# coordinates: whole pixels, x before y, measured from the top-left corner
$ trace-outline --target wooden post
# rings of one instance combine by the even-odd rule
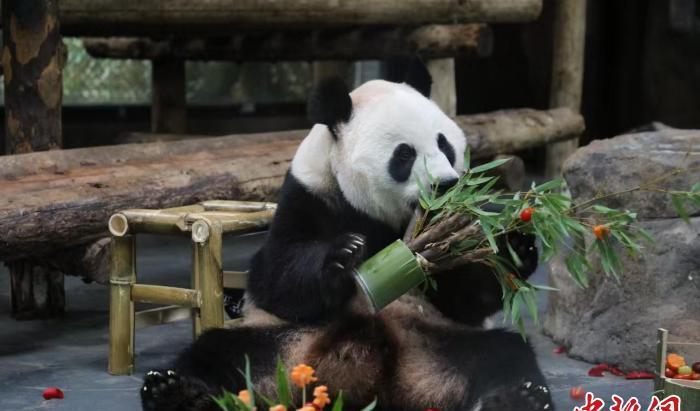
[[[201,219],[194,222],[192,226],[193,254],[193,288],[201,294],[201,304],[194,316],[194,332],[196,337],[209,328],[223,327],[224,318],[223,305],[223,279],[222,256],[222,227],[218,221]]]
[[[152,61],[152,96],[151,119],[151,128],[153,132],[183,134],[187,132],[186,112],[185,65],[184,60],[165,59]]]
[[[586,0],[559,0],[556,4],[556,11],[554,19],[554,40],[552,62],[552,76],[550,96],[550,108],[566,107],[578,112],[580,111],[583,78],[586,16]],[[578,138],[549,145],[546,152],[546,176],[551,178],[559,175],[564,161],[578,148]]]
[[[447,115],[452,117],[456,115],[457,103],[454,58],[438,59],[427,61],[427,67],[432,77],[433,81],[431,92],[431,98]]]
[[[5,150],[8,155],[61,148],[62,143],[61,116],[62,88],[62,69],[66,57],[59,30],[58,0],[5,0],[3,4],[3,37],[2,64],[4,72],[5,116]],[[11,277],[12,308],[14,317],[20,319],[51,317],[64,312],[65,298],[63,284],[63,274],[45,264],[26,259],[7,262]]]
[[[108,369],[110,374],[117,375],[132,374],[134,365],[134,306],[131,296],[131,287],[136,282],[134,240],[132,234],[123,236],[113,236],[112,241],[112,253],[110,275],[110,310],[109,333],[109,358]]]

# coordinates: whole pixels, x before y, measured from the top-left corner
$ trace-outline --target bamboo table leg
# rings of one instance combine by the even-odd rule
[[[201,293],[201,304],[198,315],[194,316],[194,328],[195,336],[210,328],[222,328],[224,323],[223,306],[223,279],[222,256],[222,224],[215,220],[207,221],[198,219],[192,226],[192,235],[194,252],[193,265],[193,276],[194,288]]]
[[[112,241],[112,256],[110,278],[110,311],[109,334],[109,362],[108,369],[110,374],[117,375],[132,374],[134,362],[134,305],[131,298],[131,287],[135,280],[134,253],[134,241],[131,235],[124,236],[113,236]]]

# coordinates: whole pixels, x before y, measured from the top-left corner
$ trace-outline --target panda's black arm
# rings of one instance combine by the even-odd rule
[[[442,273],[435,278],[437,285],[435,290],[429,291],[429,296],[434,305],[445,315],[453,320],[474,326],[481,326],[486,318],[502,309],[502,289],[491,268],[483,264],[473,263]],[[509,236],[508,241],[523,263],[518,269],[518,275],[523,278],[527,278],[536,270],[538,261],[538,254],[535,244],[535,237],[530,235],[514,233]],[[502,240],[499,245],[501,257],[512,261],[505,245]]]
[[[355,247],[356,239],[337,225],[338,217],[325,202],[305,189],[292,175],[288,175],[282,188],[276,213],[265,244],[253,259],[247,292],[256,305],[284,319],[299,322],[316,322],[336,316],[355,291],[351,270],[361,256],[363,247]],[[350,249],[351,254],[345,254]]]

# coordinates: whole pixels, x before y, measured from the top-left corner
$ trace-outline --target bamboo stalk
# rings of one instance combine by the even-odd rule
[[[252,212],[270,210],[276,210],[277,205],[275,203],[265,202],[239,201],[217,200],[203,201],[199,204],[204,207],[204,211],[219,211],[242,212]]]
[[[109,358],[108,370],[110,374],[117,375],[132,374],[134,364],[134,306],[131,297],[131,286],[135,283],[134,250],[134,243],[132,235],[116,236],[112,238],[112,252],[110,282]]]
[[[415,252],[420,252],[429,244],[442,240],[446,234],[457,229],[462,227],[469,222],[469,218],[457,213],[442,220],[424,231],[414,239],[408,242],[407,244],[410,249]]]
[[[131,301],[165,305],[175,305],[191,307],[199,307],[201,304],[201,297],[199,292],[195,290],[173,287],[155,285],[135,284],[131,286]]]
[[[128,220],[128,232],[133,234],[138,233],[171,234],[180,234],[187,231],[187,226],[184,220],[184,213],[161,210],[139,209],[131,209],[120,212]]]
[[[247,287],[248,273],[247,271],[223,271],[223,288],[240,289],[244,289]]]
[[[194,267],[195,289],[201,293],[201,305],[195,320],[195,333],[199,334],[204,331],[211,328],[223,327],[223,280],[222,257],[222,238],[223,228],[221,223],[216,220],[198,220],[193,226],[193,239],[197,227],[205,223],[208,227],[208,235],[200,241],[193,241],[194,253]]]

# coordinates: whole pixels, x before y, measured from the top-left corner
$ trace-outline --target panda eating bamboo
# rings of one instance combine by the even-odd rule
[[[211,397],[225,390],[236,392],[246,387],[240,372],[246,353],[250,358],[255,389],[268,397],[275,397],[275,363],[280,357],[288,369],[301,362],[312,366],[333,395],[342,389],[346,410],[358,409],[376,399],[381,410],[423,410],[429,407],[457,411],[520,411],[553,410],[549,393],[531,347],[517,334],[502,330],[486,330],[480,326],[486,317],[500,309],[501,288],[485,266],[470,266],[436,276],[437,290],[426,295],[417,292],[406,294],[375,315],[370,312],[359,296],[352,271],[367,258],[402,236],[417,203],[419,181],[426,184],[428,173],[444,187],[454,184],[463,171],[466,139],[461,129],[428,98],[432,80],[423,66],[410,71],[405,84],[376,80],[365,83],[350,94],[340,79],[324,81],[309,100],[309,116],[315,125],[299,147],[278,197],[278,208],[265,243],[252,262],[242,324],[236,328],[209,330],[184,351],[169,369],[148,372],[141,393],[144,411],[218,410]],[[537,266],[537,253],[530,235],[509,240],[525,264],[519,274],[529,276]]]

